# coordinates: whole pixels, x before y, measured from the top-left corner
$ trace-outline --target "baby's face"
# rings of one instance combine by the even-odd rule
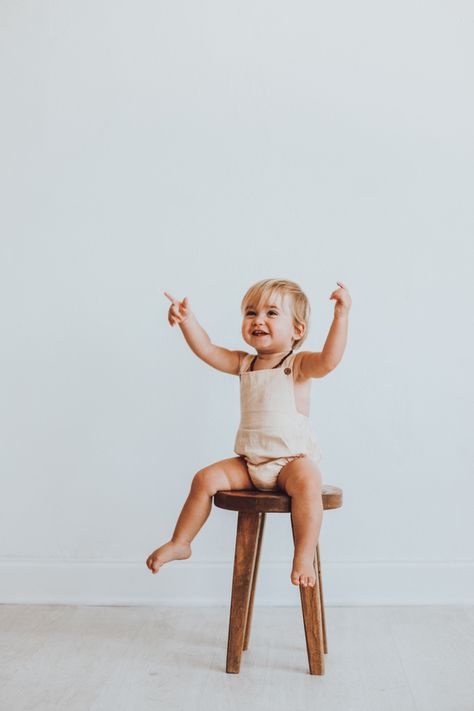
[[[291,350],[294,340],[302,336],[301,331],[294,325],[292,313],[287,298],[283,299],[276,293],[271,298],[268,303],[257,306],[253,304],[248,305],[245,310],[242,325],[242,334],[245,342],[254,347],[258,353],[278,353]],[[259,330],[262,334],[258,335]]]

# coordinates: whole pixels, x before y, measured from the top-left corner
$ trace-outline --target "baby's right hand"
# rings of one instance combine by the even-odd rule
[[[169,309],[168,315],[168,319],[171,326],[173,326],[177,323],[179,324],[184,322],[188,319],[191,312],[188,306],[188,299],[186,296],[181,302],[173,297],[168,293],[164,292],[165,295],[172,303]]]

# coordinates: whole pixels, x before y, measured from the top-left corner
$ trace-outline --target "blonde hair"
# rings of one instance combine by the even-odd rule
[[[309,301],[306,295],[298,284],[290,280],[278,279],[265,279],[254,284],[248,289],[243,298],[241,305],[242,314],[244,314],[248,306],[250,305],[256,308],[265,301],[270,302],[271,298],[274,294],[280,295],[283,301],[287,296],[295,325],[302,324],[305,326],[305,331],[300,339],[293,341],[292,349],[299,349],[306,338],[309,330],[309,324],[311,312]]]

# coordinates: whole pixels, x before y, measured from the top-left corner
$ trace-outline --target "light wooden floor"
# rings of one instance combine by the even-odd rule
[[[319,709],[329,711],[474,711],[474,607],[326,607],[329,652],[324,676],[311,676],[308,672],[301,609],[286,607],[255,607],[250,648],[244,654],[240,674],[225,674],[228,608],[116,607],[0,605],[0,708],[5,711],[158,711],[202,711],[245,709],[249,711],[298,711]]]

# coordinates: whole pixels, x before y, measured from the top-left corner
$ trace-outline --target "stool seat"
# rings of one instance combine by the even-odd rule
[[[254,488],[238,490],[222,490],[214,493],[214,504],[219,508],[238,512],[227,649],[226,673],[239,673],[242,653],[248,648],[253,611],[253,607],[266,513],[290,513],[293,536],[295,542],[295,533],[292,515],[292,498],[281,490],[263,491]],[[314,566],[316,577],[315,587],[299,587],[310,674],[320,675],[324,673],[324,654],[327,654],[327,641],[319,546],[318,541],[314,554]],[[321,496],[324,509],[335,509],[342,506],[343,496],[342,489],[329,485],[321,485]]]
[[[254,489],[230,490],[224,490],[218,491],[214,496],[214,504],[218,507],[223,509],[243,512],[264,513],[291,513],[291,497],[282,491],[262,491]],[[325,510],[338,508],[342,506],[342,491],[339,487],[328,485],[322,485],[322,493],[323,507]]]

